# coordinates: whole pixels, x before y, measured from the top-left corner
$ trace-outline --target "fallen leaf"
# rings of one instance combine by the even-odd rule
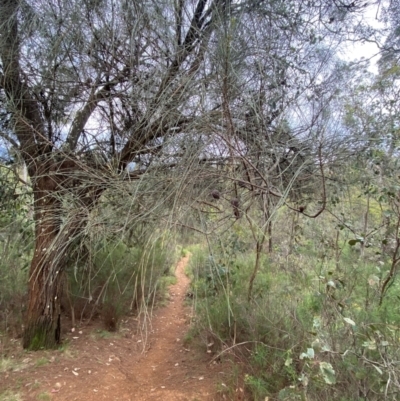
[[[351,326],[355,326],[356,325],[354,321],[352,319],[348,318],[344,318],[343,320],[347,323],[351,325]]]

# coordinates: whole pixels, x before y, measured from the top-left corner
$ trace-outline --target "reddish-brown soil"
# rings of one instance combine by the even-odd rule
[[[217,400],[216,385],[223,380],[222,364],[210,363],[211,357],[206,351],[184,345],[184,337],[189,328],[190,312],[184,301],[190,281],[183,271],[189,258],[185,257],[178,263],[176,271],[177,283],[170,287],[168,306],[157,308],[147,329],[138,330],[138,320],[133,318],[123,322],[118,334],[110,334],[99,330],[95,323],[77,328],[67,334],[64,349],[54,351],[24,352],[17,343],[3,360],[2,370],[7,372],[0,374],[0,398],[8,390],[9,394],[19,394],[20,400],[49,400],[64,401],[119,400],[142,401],[153,400],[174,401]],[[8,362],[9,369],[4,368]]]

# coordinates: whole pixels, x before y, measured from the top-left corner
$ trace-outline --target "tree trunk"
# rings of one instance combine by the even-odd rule
[[[62,287],[63,252],[59,249],[61,244],[59,240],[61,203],[55,196],[56,184],[52,179],[43,175],[34,184],[35,249],[30,268],[29,281],[29,297],[25,329],[23,339],[23,347],[32,350],[37,350],[43,348],[55,348],[60,341],[60,299]]]
[[[249,281],[248,292],[248,302],[252,301],[251,300],[253,285],[257,274],[260,267],[261,258],[261,254],[263,246],[265,239],[265,232],[261,239],[257,241],[256,246],[256,259],[254,269],[251,276]]]
[[[23,343],[25,349],[36,350],[44,348],[54,348],[59,344],[61,324],[60,313],[60,300],[62,293],[62,273],[67,266],[67,253],[71,248],[71,244],[79,238],[86,223],[89,214],[104,189],[85,184],[81,190],[75,185],[79,180],[80,169],[72,161],[64,160],[57,164],[49,160],[35,177],[32,177],[34,193],[35,248],[30,268],[29,281],[29,297]],[[63,217],[63,204],[68,196],[76,205],[72,213]]]
[[[54,348],[60,343],[60,332],[61,328],[60,315],[60,298],[62,290],[60,270],[53,261],[41,255],[43,252],[40,247],[52,243],[54,236],[50,236],[44,241],[38,240],[34,257],[31,264],[29,283],[29,298],[28,309],[26,319],[26,326],[23,338],[23,346],[25,349],[34,350]]]

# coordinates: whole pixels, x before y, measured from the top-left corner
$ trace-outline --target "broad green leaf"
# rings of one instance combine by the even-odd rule
[[[320,362],[319,366],[320,370],[325,382],[328,384],[335,384],[336,382],[335,372],[331,364],[326,362]]]
[[[336,285],[334,281],[333,280],[330,280],[327,282],[327,286],[329,286],[333,288],[336,288]]]
[[[308,348],[307,351],[307,353],[303,353],[300,355],[300,359],[305,359],[303,358],[309,359],[313,359],[315,355],[314,350],[313,348]]]
[[[321,326],[321,321],[320,317],[316,316],[313,319],[313,328],[316,329],[320,328]]]
[[[292,358],[287,358],[285,362],[285,366],[289,367],[290,366],[291,366],[293,361]]]
[[[307,377],[303,372],[298,379],[302,384],[305,388],[308,385],[309,381],[308,377]]]
[[[331,349],[329,345],[328,344],[324,344],[321,349],[322,352],[327,352],[331,351]]]

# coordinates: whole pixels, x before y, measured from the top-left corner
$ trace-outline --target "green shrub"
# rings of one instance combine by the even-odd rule
[[[279,251],[268,255],[263,252],[260,267],[254,281],[252,299],[249,303],[247,295],[248,284],[254,268],[255,256],[251,249],[241,247],[228,235],[217,241],[210,241],[207,246],[193,247],[190,267],[196,312],[196,331],[206,344],[211,341],[219,347],[214,352],[240,359],[248,399],[263,400],[269,396],[281,400],[301,400],[310,399],[318,401],[336,400],[397,400],[400,392],[396,381],[400,376],[400,370],[396,362],[400,357],[400,308],[398,300],[399,285],[395,280],[389,287],[380,306],[381,283],[390,267],[390,260],[383,263],[376,247],[365,248],[363,256],[344,240],[337,242],[329,240],[329,234],[337,239],[337,231],[327,223],[315,230],[316,222],[309,222],[301,235],[310,237],[302,240],[302,244],[291,248],[282,240]],[[389,386],[392,392],[384,393]]]
[[[28,221],[17,218],[13,223],[0,228],[0,327],[0,331],[5,331],[14,336],[19,336],[21,333],[23,316],[27,299],[27,284],[31,253],[32,253],[32,228]]]
[[[175,261],[175,254],[173,249],[168,243],[157,240],[152,244],[145,247],[139,246],[129,246],[121,241],[115,242],[103,240],[89,249],[85,258],[81,258],[80,262],[68,270],[69,299],[76,318],[87,319],[98,314],[102,317],[105,329],[116,332],[121,317],[129,313],[134,312],[144,306],[153,304],[159,298],[163,298],[167,283],[162,277],[171,274],[170,267]]]

